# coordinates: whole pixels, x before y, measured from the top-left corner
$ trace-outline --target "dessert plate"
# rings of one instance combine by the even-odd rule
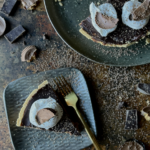
[[[150,46],[145,46],[145,40],[140,41],[139,43],[128,47],[129,48],[115,48],[102,46],[99,44],[93,42],[93,41],[89,40],[85,37],[79,32],[80,26],[79,28],[79,23],[90,15],[89,8],[89,6],[92,1],[90,0],[66,0],[62,1],[63,5],[64,6],[59,6],[59,2],[55,2],[55,0],[44,0],[45,4],[45,7],[49,18],[54,28],[57,32],[60,37],[74,50],[88,58],[96,62],[103,64],[117,66],[133,66],[140,65],[148,63],[150,63],[149,54],[150,56],[150,49],[149,51]],[[107,0],[100,0],[100,4],[107,2]],[[97,1],[93,0],[94,3],[97,3]]]
[[[48,80],[54,89],[56,88],[54,82],[53,84],[53,79],[58,76],[62,75],[66,78],[68,82],[70,82],[75,92],[78,96],[80,100],[79,101],[79,105],[82,110],[85,117],[85,119],[87,119],[90,126],[94,133],[97,135],[97,131],[95,121],[92,105],[87,85],[85,80],[82,74],[79,70],[71,68],[68,68],[64,69],[60,69],[49,71],[43,72],[33,75],[24,77],[10,83],[9,84],[4,91],[3,96],[4,104],[7,117],[8,125],[12,142],[14,149],[19,150],[55,150],[77,150],[82,149],[92,144],[88,136],[85,131],[81,131],[81,136],[76,136],[65,133],[59,133],[41,130],[25,128],[21,127],[16,127],[16,121],[18,117],[18,114],[25,100],[32,91],[33,90],[38,87],[38,85],[42,83],[44,80]]]

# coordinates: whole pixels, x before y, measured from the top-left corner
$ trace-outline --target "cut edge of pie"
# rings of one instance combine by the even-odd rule
[[[127,47],[137,43],[141,40],[145,38],[146,36],[150,35],[150,31],[147,32],[147,34],[137,41],[133,42],[131,42],[124,44],[115,44],[105,43],[101,41],[98,41],[92,38],[92,36],[87,33],[83,28],[80,28],[79,32],[83,35],[88,39],[93,41],[94,42],[98,43],[104,46],[113,47]]]
[[[38,89],[34,89],[27,98],[24,103],[19,113],[18,118],[16,124],[16,126],[20,127],[21,126],[22,118],[23,120],[25,110],[28,104],[31,99],[38,91],[40,89],[44,87],[48,84],[48,82],[46,79],[45,81],[41,83],[38,87]]]

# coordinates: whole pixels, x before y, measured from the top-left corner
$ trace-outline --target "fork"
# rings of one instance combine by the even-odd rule
[[[75,110],[83,125],[89,137],[93,144],[96,149],[97,150],[102,150],[99,145],[97,140],[96,139],[94,135],[90,129],[88,125],[83,118],[83,117],[77,108],[76,103],[77,105],[78,98],[76,94],[74,92],[72,88],[68,83],[64,77],[62,75],[61,77],[57,77],[55,81],[55,78],[54,81],[56,84],[61,93],[65,100],[68,106],[72,106]]]

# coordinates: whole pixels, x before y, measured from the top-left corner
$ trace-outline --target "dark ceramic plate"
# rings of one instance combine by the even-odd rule
[[[20,127],[16,127],[16,121],[18,117],[19,112],[24,102],[27,97],[33,90],[37,88],[37,86],[45,80],[48,80],[49,82],[53,87],[55,90],[55,86],[53,86],[53,79],[58,76],[62,75],[66,77],[68,82],[72,85],[73,89],[77,94],[80,100],[78,102],[81,109],[91,128],[96,135],[98,133],[97,132],[94,115],[91,101],[86,82],[82,74],[79,70],[71,68],[67,68],[65,69],[60,69],[49,71],[43,72],[33,75],[24,77],[10,83],[9,84],[5,89],[3,97],[5,109],[7,117],[8,125],[10,132],[11,139],[15,150],[79,150],[84,148],[92,144],[88,136],[85,131],[81,131],[81,136],[77,136],[64,133],[59,133],[40,130]]]
[[[145,40],[140,41],[139,44],[134,45],[129,47],[130,48],[114,48],[102,46],[99,44],[93,42],[93,41],[89,40],[80,33],[79,30],[80,28],[78,24],[88,16],[90,15],[89,10],[89,6],[92,1],[90,0],[62,0],[63,6],[62,8],[57,1],[56,3],[55,0],[44,0],[45,2],[45,6],[50,20],[54,28],[62,39],[74,50],[88,58],[96,62],[103,64],[117,66],[133,66],[145,64],[150,62],[149,58],[150,54],[149,46],[144,47],[143,45],[145,45]],[[106,1],[104,0],[100,0],[104,3]],[[93,2],[98,2],[94,0]],[[137,49],[138,46],[138,51]],[[116,57],[118,56],[119,58]]]

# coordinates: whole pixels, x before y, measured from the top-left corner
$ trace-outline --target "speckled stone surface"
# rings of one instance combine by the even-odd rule
[[[141,94],[135,90],[138,83],[150,83],[150,64],[136,67],[110,67],[94,63],[83,57],[79,55],[66,46],[62,41],[57,35],[50,24],[46,14],[42,0],[40,0],[36,9],[37,10],[29,11],[23,10],[18,1],[16,8],[12,13],[11,17],[6,16],[0,13],[0,15],[6,19],[7,26],[6,33],[7,33],[16,26],[20,24],[28,31],[12,45],[2,36],[0,39],[0,99],[0,150],[13,150],[10,140],[7,124],[2,98],[2,94],[4,89],[10,82],[22,77],[44,71],[49,70],[66,67],[73,67],[79,69],[84,75],[88,85],[94,109],[96,119],[96,123],[98,127],[98,139],[104,150],[117,150],[118,146],[125,142],[126,140],[136,138],[136,139],[145,143],[148,148],[150,148],[150,122],[145,121],[144,117],[140,116],[139,119],[139,129],[136,131],[125,131],[124,129],[126,113],[126,109],[137,109],[139,113],[139,111],[149,104],[150,100],[149,96]],[[38,48],[38,53],[37,60],[30,63],[22,62],[20,58],[22,50],[29,45],[34,45]],[[120,110],[116,110],[117,105],[121,101],[127,102],[128,107]],[[47,34],[47,39],[43,40],[43,34]],[[95,150],[92,146],[85,150]],[[2,0],[0,0],[0,6],[2,6]],[[112,56],[115,60],[116,59],[113,54]],[[28,19],[25,20],[23,16],[24,16]]]

